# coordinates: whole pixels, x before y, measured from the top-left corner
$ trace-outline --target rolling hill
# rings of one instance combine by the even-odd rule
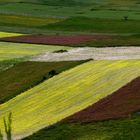
[[[63,140],[61,139],[70,140],[94,140],[92,139],[99,140],[139,140],[140,136],[139,129],[140,131],[140,116],[133,116],[130,118],[118,120],[113,120],[95,123],[89,123],[85,124],[77,123],[61,123],[57,125],[50,128],[46,128],[24,139],[25,140]]]
[[[70,49],[70,47],[62,46],[58,46],[54,45],[56,46],[48,45],[40,45],[32,44],[16,43],[0,42],[0,61],[14,59],[18,58],[22,58],[25,57],[25,58],[29,57],[33,55],[38,55],[42,53],[51,51],[55,51],[63,49],[65,50]]]
[[[134,4],[139,3],[139,0],[125,0],[125,2],[120,0],[117,1],[113,0],[85,0],[87,1],[83,0],[52,0],[54,1],[50,0],[0,0],[1,3],[31,3],[40,4],[53,5],[57,6],[62,5],[67,6],[85,4],[112,4],[116,5],[114,4],[119,5],[130,5]]]
[[[63,61],[59,62],[25,62],[17,64],[16,63],[13,67],[6,70],[0,73],[0,104],[5,102],[9,100],[19,94],[31,88],[32,88],[41,83],[45,80],[46,80],[52,77],[49,74],[50,71],[55,70],[57,74],[61,73],[63,71],[67,70],[83,63],[88,61]]]
[[[0,117],[0,125],[3,129],[3,117],[7,115],[11,111],[13,115],[13,122],[12,124],[14,137],[19,138],[26,136],[44,127],[46,127],[58,122],[66,117],[71,115],[87,107],[103,98],[112,93],[137,77],[140,76],[140,60],[127,60],[125,61],[94,61],[88,62],[77,67],[62,73],[29,90],[29,91],[25,92],[9,101],[4,104],[0,105],[1,116]]]

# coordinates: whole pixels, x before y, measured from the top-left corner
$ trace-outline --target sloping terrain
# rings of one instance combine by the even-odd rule
[[[76,47],[105,47],[122,46],[140,46],[140,36],[139,34],[137,35],[126,36],[110,35],[95,34],[89,35],[84,34],[80,35],[81,34],[77,35],[72,34],[66,35],[57,34],[53,35],[49,34],[51,35],[25,35],[19,36],[1,37],[0,35],[0,41],[8,42],[23,43],[41,44],[60,45],[66,45]]]
[[[132,0],[134,1],[129,0],[125,0],[125,2],[124,2],[120,0],[117,1],[117,2],[114,0],[85,0],[87,1],[83,0],[52,0],[54,1],[48,0],[11,0],[13,1],[9,0],[0,0],[0,3],[22,3],[20,2],[25,3],[31,3],[40,4],[53,5],[60,6],[58,5],[69,6],[73,5],[73,6],[78,4],[81,5],[86,4],[84,5],[89,4],[103,4],[107,3],[108,4],[112,4],[120,6],[125,6],[134,5],[140,1],[136,0]]]
[[[20,36],[24,34],[14,33],[4,32],[0,32],[0,38],[9,37],[11,37]]]
[[[15,58],[28,57],[34,55],[40,54],[45,52],[48,51],[54,51],[64,49],[66,50],[71,48],[69,47],[61,46],[45,45],[28,44],[20,43],[12,43],[0,42],[0,61],[4,60],[15,59]]]
[[[44,26],[48,24],[55,23],[61,21],[60,19],[51,17],[49,18],[44,18],[38,17],[38,18],[27,16],[23,16],[19,15],[21,16],[11,15],[1,14],[0,17],[0,25],[4,25],[3,24],[5,25],[14,27],[14,26],[29,27],[29,28],[38,27]]]
[[[87,61],[68,61],[66,62],[25,62],[17,64],[11,68],[5,71],[0,73],[0,103],[6,102],[8,100],[25,91],[39,84],[57,74],[61,73],[61,72],[74,67],[83,63]],[[56,71],[52,74],[54,75],[49,75],[49,72],[53,71],[51,70]]]
[[[89,33],[93,32],[100,33],[122,33],[134,34],[139,33],[140,5],[138,0],[129,1],[131,0],[125,0],[125,2],[121,1],[109,0],[99,0],[101,1],[94,0],[90,0],[86,1],[82,0],[46,0],[48,1],[42,0],[37,0],[27,1],[23,0],[18,2],[12,1],[1,1],[0,8],[0,26],[1,30],[5,31],[18,32],[33,34],[44,34],[62,32],[85,32]]]
[[[137,77],[140,76],[140,60],[130,60],[128,61],[92,61],[62,73],[59,75],[52,78],[33,88],[28,91],[23,93],[7,102],[1,105],[0,106],[0,110],[1,114],[0,119],[0,125],[3,129],[3,117],[7,115],[7,113],[12,112],[13,116],[13,122],[12,124],[14,137],[19,138],[26,136],[40,129],[51,125],[77,112],[86,108],[96,102],[111,94]]]
[[[135,33],[139,33],[140,28],[139,25],[139,20],[128,20],[126,23],[123,18],[122,16],[122,18],[118,20],[119,19],[115,19],[93,18],[84,17],[80,16],[82,17],[75,17],[69,18],[65,20],[55,23],[49,24],[45,26],[43,26],[40,28],[46,29],[62,31],[85,32],[103,33],[130,33],[128,34]]]
[[[139,140],[140,138],[140,132],[139,134],[140,128],[140,116],[133,116],[133,117],[121,120],[107,121],[95,123],[89,123],[85,124],[77,123],[62,123],[55,125],[50,128],[47,128],[40,131],[24,139],[25,140]]]
[[[24,43],[28,43],[43,44],[64,45],[76,45],[83,44],[87,42],[103,40],[107,40],[111,38],[112,38],[114,37],[107,35],[109,36],[105,35],[24,35],[26,36],[8,37],[4,37],[0,38],[1,41],[13,42]]]
[[[91,106],[84,110],[77,113],[72,116],[69,117],[64,121],[69,122],[90,122],[107,120],[112,119],[116,119],[125,117],[129,117],[135,112],[140,111],[140,77],[134,80],[117,91],[109,96],[103,99]]]
[[[31,58],[31,60],[38,61],[51,61],[49,62],[56,61],[60,61],[81,60],[89,59],[100,60],[121,60],[140,59],[140,47],[114,47],[96,48],[87,47],[83,48],[75,48],[67,51],[67,52],[60,53],[48,52],[40,55],[34,56],[36,57]]]
[[[24,61],[22,60],[24,59],[13,59],[15,60],[2,61],[0,61],[0,74],[3,70],[4,71],[12,67],[16,64],[17,64]]]

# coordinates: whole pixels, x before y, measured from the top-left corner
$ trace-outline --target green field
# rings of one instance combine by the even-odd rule
[[[0,25],[15,26],[31,27],[39,27],[44,25],[45,27],[45,25],[61,21],[60,19],[54,18],[38,18],[26,16],[20,16],[12,15],[8,15],[2,14],[4,15],[0,15]],[[21,22],[18,22],[19,21]]]
[[[28,57],[39,54],[44,53],[50,51],[60,50],[62,49],[66,50],[71,48],[69,47],[61,46],[45,45],[40,45],[30,44],[18,43],[14,43],[0,42],[0,61],[5,60],[16,59],[14,58]]]
[[[31,3],[28,1],[25,2],[27,3],[14,3],[10,1],[8,4],[8,2],[0,5],[0,13],[5,14],[24,15],[40,17],[63,17],[80,16],[80,15],[88,17],[111,18],[121,18],[126,15],[130,17],[130,19],[140,19],[140,14],[139,16],[140,10],[139,11],[140,6],[139,1],[137,0],[132,0],[134,1],[129,0],[125,0],[125,2],[121,1],[120,0],[116,2],[115,0],[101,0],[97,1],[93,0],[87,1],[82,0],[76,1],[79,3],[74,4],[73,0],[53,0],[55,1],[49,0],[49,2],[44,3],[44,1],[39,0],[40,4]]]
[[[11,37],[24,35],[22,34],[14,33],[4,32],[0,32],[0,38],[7,37]]]
[[[140,33],[139,20],[132,20],[124,21],[123,17],[119,19],[113,19],[97,18],[83,17],[81,16],[69,18],[64,20],[60,19],[47,18],[41,19],[37,18],[20,16],[0,15],[0,25],[3,31],[21,32],[26,33],[33,33],[31,34],[40,33],[47,33],[53,31],[53,32],[58,31],[76,32],[101,33],[121,33],[138,34]],[[28,29],[26,32],[25,29]],[[20,21],[20,22],[17,21],[21,20]]]
[[[101,49],[97,50],[99,54],[99,58],[120,59],[139,57],[138,53],[133,50],[140,46],[140,0],[55,0],[0,0],[0,38],[28,35],[53,35],[57,37],[61,35],[65,43],[65,35],[86,35],[94,35],[92,41],[88,41],[84,43],[67,46],[33,44],[21,43],[16,43],[0,41],[0,127],[0,140],[1,138],[1,131],[4,135],[4,125],[3,118],[8,116],[11,111],[12,115],[12,133],[13,139],[21,139],[30,135],[26,140],[93,140],[140,140],[140,116],[135,115],[126,119],[86,124],[74,123],[62,123],[61,120],[90,106],[116,91],[136,78],[140,76],[140,60],[96,60],[74,61],[63,61],[65,57],[74,59],[80,57],[80,59],[86,56],[91,53],[96,56],[96,52],[82,47],[114,47],[124,46],[124,51],[116,50],[117,52],[113,51],[113,55],[109,57],[109,48],[102,48],[107,50],[100,53]],[[62,62],[28,62],[32,60],[39,61],[42,59],[49,60],[53,56],[51,60],[59,60],[63,59]],[[60,53],[75,47],[80,47],[72,52],[68,52],[62,57]],[[59,56],[51,53],[46,56],[42,55],[48,52],[56,52],[60,50]],[[133,48],[128,50],[125,46],[130,46]],[[53,69],[57,73],[50,75]]]
[[[139,33],[140,29],[139,22],[138,20],[132,20],[126,21],[119,19],[121,20],[99,19],[90,18],[82,17],[75,17],[73,18],[67,19],[61,22],[47,25],[48,26],[44,26],[44,29],[58,30],[63,31],[77,31],[84,32],[107,33]]]
[[[37,130],[55,123],[68,116],[87,107],[103,98],[112,93],[129,82],[136,77],[140,76],[140,60],[129,60],[127,61],[94,61],[88,62],[77,67],[62,73],[59,75],[52,78],[33,88],[28,91],[23,93],[7,102],[4,104],[0,105],[1,114],[0,119],[0,125],[3,129],[3,117],[7,115],[7,113],[12,112],[13,114],[13,134],[17,137],[22,137],[28,135]]]
[[[28,89],[32,88],[38,84],[39,84],[45,80],[50,78],[48,73],[52,70],[55,70],[57,74],[58,73],[62,73],[61,72],[86,62],[87,61],[70,61],[66,62],[25,62],[17,64],[10,65],[9,66],[6,62],[5,67],[10,69],[0,73],[0,103],[2,103],[8,100],[25,91]],[[10,68],[9,68],[11,65],[14,67]]]
[[[140,126],[140,116],[132,116],[134,117],[122,120],[108,121],[95,123],[85,124],[72,124],[68,123],[62,124],[62,123],[51,127],[50,129],[48,128],[42,130],[29,137],[24,139],[25,140],[63,140],[61,139],[68,140],[139,140],[140,138],[140,132],[139,134]]]
[[[0,61],[0,74],[3,70],[4,71],[14,66],[14,65],[24,61],[24,59],[20,58],[22,59],[14,59],[10,60]]]
[[[76,32],[78,31],[83,32],[111,33],[139,33],[140,9],[140,4],[138,0],[125,0],[125,2],[120,0],[119,1],[111,0],[90,0],[86,1],[82,0],[53,0],[55,1],[49,0],[29,0],[31,1],[24,0],[20,1],[20,0],[9,1],[1,0],[0,11],[0,27],[2,31],[6,31],[26,33],[35,34],[47,34],[52,32],[56,33],[58,30],[62,32],[66,31],[71,32],[73,31]],[[128,21],[124,23],[124,16],[128,16]],[[46,25],[51,24],[48,26]]]

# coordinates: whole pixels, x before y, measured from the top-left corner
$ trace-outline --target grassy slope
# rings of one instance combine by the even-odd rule
[[[68,116],[82,109],[87,107],[108,95],[112,93],[124,85],[140,75],[140,60],[131,60],[127,61],[92,61],[87,63],[65,72],[61,73],[61,74],[50,79],[30,90],[22,94],[0,106],[1,114],[0,119],[0,123],[2,127],[2,119],[10,110],[13,114],[13,130],[16,135],[20,137],[26,135],[30,134],[35,131],[39,129],[50,125],[55,123]],[[22,115],[21,113],[22,110]]]
[[[100,18],[82,17],[83,16],[77,17],[69,18],[61,21],[61,20],[53,18],[45,18],[40,20],[39,18],[28,17],[20,16],[0,15],[0,25],[3,31],[11,31],[15,32],[32,33],[30,34],[39,33],[45,33],[50,32],[51,29],[54,33],[56,31],[75,32],[85,32],[104,33],[120,33],[139,34],[140,27],[139,26],[139,20],[135,20],[129,19],[128,21],[124,21],[123,16],[118,19],[112,19]],[[17,22],[20,20],[22,22]]]
[[[134,117],[122,120],[108,121],[96,123],[84,124],[72,124],[68,123],[63,124],[59,124],[51,128],[45,129],[40,131],[29,137],[24,139],[25,140],[63,140],[61,139],[68,140],[139,140],[140,138],[140,132],[139,134],[140,126],[140,116],[132,116]]]
[[[130,20],[131,19],[139,20],[140,18],[139,11],[140,13],[139,6],[138,8],[136,4],[134,7],[135,8],[128,8],[127,5],[124,8],[116,7],[113,8],[113,5],[106,5],[104,6],[95,4],[88,6],[85,5],[85,6],[81,8],[81,6],[75,6],[69,7],[53,6],[41,5],[33,4],[17,3],[13,3],[15,4],[10,4],[0,5],[0,13],[2,14],[6,14],[11,15],[9,14],[18,15],[38,17],[59,17],[57,18],[64,17],[68,17],[66,18],[73,16],[82,16],[94,18],[100,18],[121,19],[124,17],[122,16],[128,16]]]
[[[35,86],[40,83],[43,82],[43,77],[46,77],[47,80],[49,77],[48,73],[52,70],[54,70],[58,73],[59,73],[66,70],[76,66],[83,63],[87,61],[72,61],[70,62],[32,62],[25,62],[18,64],[11,68],[5,71],[0,73],[0,103],[2,103],[14,97],[24,91]]]
[[[12,15],[8,15],[2,14],[4,15],[0,15],[0,25],[4,25],[5,27],[5,25],[10,26],[14,26],[12,27],[17,26],[21,26],[22,28],[22,26],[30,28],[34,27],[38,27],[49,24],[61,21],[60,19],[54,18],[38,18],[26,16],[20,16]],[[21,22],[18,22],[19,21]]]
[[[128,0],[124,2],[120,1],[108,0],[95,1],[91,0],[86,1],[76,0],[76,4],[78,2],[78,6],[75,5],[71,6],[67,6],[72,4],[69,3],[71,2],[66,0],[61,4],[60,0],[56,0],[52,1],[48,0],[50,4],[48,5],[53,5],[53,6],[49,6],[44,3],[49,3],[45,1],[39,1],[40,4],[35,4],[31,3],[34,1],[25,1],[29,3],[11,3],[13,2],[2,4],[0,6],[0,19],[6,19],[4,20],[0,20],[0,24],[1,30],[6,31],[20,32],[27,33],[48,33],[48,28],[51,28],[52,30],[56,29],[74,31],[85,31],[90,32],[88,31],[97,32],[108,32],[123,33],[121,32],[128,33],[139,33],[139,29],[138,27],[140,16],[140,5],[137,0],[133,1]],[[49,23],[54,23],[59,21],[59,19],[64,17],[67,18],[75,16],[73,17],[79,17],[79,16],[91,18],[92,22],[90,22],[91,21],[85,19],[81,20],[82,19],[77,18],[76,22],[72,23],[71,28],[66,28],[68,21],[61,22],[59,26],[56,24],[51,27],[49,27],[41,29],[39,27],[47,25]],[[124,16],[128,16],[129,20],[126,25],[122,20]],[[107,23],[105,19],[111,19],[111,21],[107,21]],[[83,24],[85,23],[89,23],[88,26]],[[21,17],[19,16],[12,16],[15,15],[22,15]],[[96,18],[103,19],[101,20],[97,20]],[[55,5],[63,5],[61,6],[54,6]],[[55,17],[53,18],[47,18],[49,17]],[[90,5],[85,4],[90,3]],[[81,9],[81,6],[85,6],[83,7]],[[17,22],[20,20],[22,22]],[[42,17],[46,17],[46,19],[44,18]]]
[[[0,61],[5,60],[7,60],[17,58],[25,57],[38,54],[48,52],[46,51],[51,51],[65,49],[69,49],[70,47],[61,46],[41,45],[30,44],[18,43],[12,43],[0,42]]]
[[[68,19],[67,19],[63,21],[58,23],[50,24],[44,27],[44,28],[48,29],[57,30],[63,31],[61,30],[67,31],[71,31],[92,32],[101,32],[108,33],[139,33],[140,29],[139,22],[138,20],[129,20],[125,22],[124,20],[118,20],[96,19],[81,17],[76,17]]]
[[[14,59],[10,60],[0,61],[0,72],[4,71],[14,66],[14,65],[24,61],[24,59]]]

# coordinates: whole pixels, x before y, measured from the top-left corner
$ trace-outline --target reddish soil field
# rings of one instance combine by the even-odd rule
[[[24,43],[46,44],[61,45],[76,45],[85,43],[90,41],[103,40],[110,39],[111,37],[112,36],[102,35],[74,35],[70,36],[54,35],[25,35],[27,36],[22,36],[10,37],[0,38],[1,41],[13,42]]]
[[[103,99],[91,106],[69,117],[62,121],[65,122],[81,122],[85,123],[97,121],[101,121],[105,120],[114,119],[123,118],[131,116],[131,114],[135,112],[140,111],[140,77],[139,77],[117,91],[111,95]]]

